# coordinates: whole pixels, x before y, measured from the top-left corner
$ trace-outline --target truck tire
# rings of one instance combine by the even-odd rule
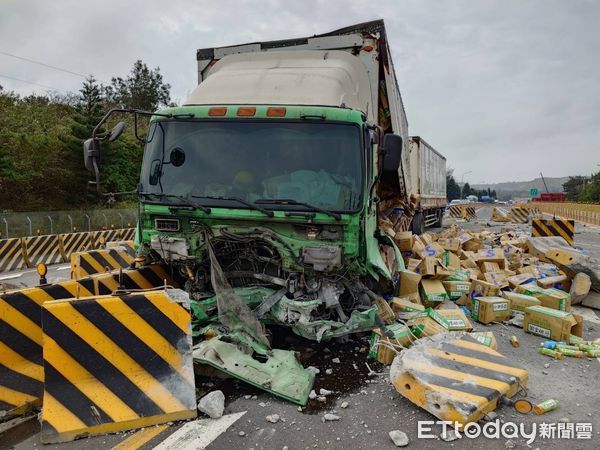
[[[436,221],[436,227],[442,228],[443,226],[444,209],[439,209],[437,213],[439,215],[439,219],[437,223]]]
[[[425,226],[424,216],[422,212],[416,212],[411,222],[411,229],[412,233],[416,235],[420,235],[423,234]]]

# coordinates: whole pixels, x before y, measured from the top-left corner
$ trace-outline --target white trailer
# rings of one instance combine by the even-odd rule
[[[410,136],[409,141],[409,159],[410,183],[409,192],[417,199],[417,210],[413,224],[413,232],[419,233],[423,231],[418,227],[441,226],[443,215],[447,201],[446,194],[446,158],[419,136]]]

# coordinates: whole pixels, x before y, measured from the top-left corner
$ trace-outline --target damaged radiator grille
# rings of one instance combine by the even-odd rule
[[[167,231],[174,232],[180,230],[180,222],[178,219],[164,218],[155,218],[155,229],[159,231]]]

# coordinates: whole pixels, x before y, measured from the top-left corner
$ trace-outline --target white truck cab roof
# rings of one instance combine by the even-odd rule
[[[344,107],[363,112],[370,122],[376,122],[376,107],[372,103],[373,96],[366,67],[360,60],[347,52],[336,50],[299,50],[256,53],[244,53],[225,56],[212,67],[207,77],[189,96],[183,104],[188,105],[264,104],[277,105],[302,105]]]

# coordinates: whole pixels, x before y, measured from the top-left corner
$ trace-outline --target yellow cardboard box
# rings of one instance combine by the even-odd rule
[[[472,331],[473,328],[471,323],[463,311],[459,307],[454,309],[437,309],[436,311],[447,321],[448,325],[448,329],[451,331]]]
[[[524,313],[526,308],[532,306],[536,306],[541,305],[541,301],[535,297],[529,295],[516,293],[517,292],[503,291],[501,295],[511,301],[510,302],[511,311],[514,312]]]
[[[561,311],[543,306],[532,306],[525,309],[523,328],[526,332],[544,337],[552,340],[569,342],[571,334],[582,337],[583,331],[582,320],[578,320],[571,312]]]
[[[393,333],[392,337],[384,336],[380,328],[376,329],[372,332],[370,343],[369,356],[379,362],[387,365],[391,364],[396,354],[393,349],[399,351],[403,348],[408,348],[416,338],[412,336],[411,331],[407,326],[399,323],[395,323],[387,326],[385,331]]]
[[[409,312],[422,311],[426,308],[422,304],[411,301],[409,297],[396,297],[390,302],[392,309],[396,312]]]
[[[490,297],[497,296],[500,291],[500,287],[482,280],[473,280],[471,284],[471,291],[469,297],[472,299],[476,297]]]
[[[436,279],[422,279],[420,287],[420,295],[423,302],[435,303],[439,303],[448,300],[447,294],[441,281]]]
[[[411,231],[404,231],[395,233],[394,239],[400,251],[411,251],[413,247],[414,240],[414,236]]]
[[[408,297],[410,301],[416,303],[420,303],[419,289],[419,285],[421,280],[421,275],[417,273],[410,271],[400,271],[399,274],[399,293],[398,291],[400,297]]]
[[[506,320],[510,317],[510,300],[498,297],[477,297],[471,299],[471,317],[481,323],[487,324],[493,322],[500,322]]]
[[[473,332],[468,334],[480,343],[497,351],[497,342],[493,333],[494,332]]]
[[[467,294],[471,291],[471,284],[470,280],[451,281],[445,280],[447,281],[441,281],[450,299],[457,299]]]

